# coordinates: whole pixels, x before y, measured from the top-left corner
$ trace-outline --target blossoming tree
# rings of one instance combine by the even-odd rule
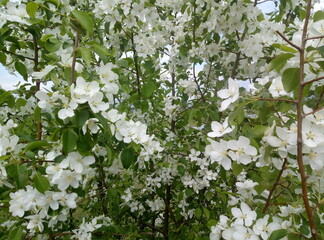
[[[320,239],[324,237],[323,221],[324,183],[324,6],[310,0],[288,0],[274,1],[276,8],[266,15],[261,9],[265,1],[237,0],[85,0],[77,1],[55,0],[28,0],[16,1],[0,0],[0,62],[10,71],[18,73],[26,80],[11,91],[0,89],[0,239],[18,240],[25,239],[250,239]]]

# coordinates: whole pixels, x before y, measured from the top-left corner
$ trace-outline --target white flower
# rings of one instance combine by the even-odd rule
[[[310,148],[305,146],[303,149],[304,157],[304,161],[309,163],[312,169],[315,170],[319,170],[323,169],[324,165],[324,160],[323,162],[324,156],[324,144],[319,144],[319,145],[313,148]]]
[[[231,151],[229,151],[229,155],[232,159],[232,160],[236,161],[245,165],[251,162],[252,162],[252,160],[251,156],[255,156],[257,153],[257,149],[254,147],[250,145],[250,140],[247,138],[243,136],[240,136],[238,140],[239,141],[233,140],[231,140],[227,142],[227,145],[230,150],[231,148]]]
[[[231,160],[228,156],[228,147],[227,142],[221,139],[220,142],[215,142],[217,141],[210,140],[210,145],[207,145],[205,149],[205,152],[206,156],[209,156],[211,160],[211,163],[217,162],[222,166],[223,166],[225,170],[229,170],[231,167]]]
[[[47,65],[44,69],[38,72],[35,72],[31,75],[36,79],[42,79],[50,72],[56,67],[52,65]]]
[[[269,145],[273,147],[277,147],[279,152],[279,155],[283,158],[287,157],[287,152],[293,154],[297,143],[296,137],[296,133],[288,131],[287,129],[280,127],[276,127],[276,133],[278,137],[272,136],[268,136],[264,138],[268,143]]]
[[[94,118],[89,118],[91,119],[88,119],[85,123],[82,128],[83,134],[85,135],[87,131],[88,128],[92,134],[96,134],[99,130],[99,128],[97,124],[95,123],[98,123],[98,119]]]
[[[55,181],[54,183],[58,184],[58,189],[60,189],[62,191],[66,190],[69,186],[72,186],[73,188],[77,188],[79,187],[79,183],[82,178],[81,179],[81,174],[74,171],[73,172],[69,170],[63,170],[60,178]]]
[[[115,66],[111,63],[107,63],[106,65],[102,66],[99,70],[99,74],[100,78],[103,83],[111,83],[118,79],[118,75],[112,71],[112,68]]]
[[[207,135],[210,137],[220,137],[224,135],[233,131],[234,129],[234,128],[229,126],[228,123],[228,117],[227,117],[222,124],[216,121],[213,121],[211,125],[212,129],[213,132],[209,132]]]
[[[235,223],[238,224],[243,225],[243,224],[248,227],[252,225],[253,222],[256,218],[256,212],[251,210],[251,209],[246,203],[242,202],[240,206],[242,207],[240,208],[232,208],[231,211],[233,215],[234,218],[236,218]]]
[[[289,94],[284,90],[282,82],[280,78],[278,77],[279,78],[274,78],[272,81],[272,83],[269,88],[269,91],[273,97],[285,96]]]
[[[95,81],[90,82],[86,82],[83,77],[78,77],[76,81],[76,85],[75,88],[73,84],[71,87],[71,94],[74,99],[76,102],[81,104],[86,102],[90,100],[91,97],[96,95],[98,94],[100,89],[99,87],[99,83]]]
[[[316,147],[318,144],[323,143],[324,143],[324,128],[323,126],[319,126],[312,123],[307,120],[304,120],[303,123],[302,131],[303,141],[308,147]]]
[[[76,204],[75,200],[77,196],[77,194],[75,193],[68,194],[64,191],[60,192],[53,193],[53,200],[55,200],[59,202],[61,206],[65,207],[66,206],[70,208],[76,208]]]
[[[37,227],[37,228],[41,233],[44,229],[44,225],[43,227],[42,221],[40,215],[31,215],[24,218],[29,219],[29,222],[26,228],[29,229],[33,229]]]
[[[227,109],[229,105],[237,100],[239,96],[239,83],[231,78],[229,78],[228,81],[228,89],[224,89],[220,90],[217,94],[220,98],[225,99],[221,104],[219,111],[223,111]]]
[[[253,227],[253,231],[263,239],[266,240],[268,239],[270,235],[273,231],[281,228],[279,223],[275,222],[268,223],[269,217],[269,215],[267,215],[262,218],[257,220]]]
[[[109,107],[109,103],[107,103],[103,102],[103,93],[101,92],[97,92],[96,94],[92,95],[88,101],[89,105],[91,109],[94,113],[98,113],[98,112],[107,110]]]
[[[74,115],[74,111],[78,106],[78,105],[73,98],[70,102],[69,99],[66,97],[62,96],[61,99],[63,104],[63,108],[59,110],[58,115],[59,118],[63,120],[64,120],[69,117],[73,117]]]
[[[248,240],[259,240],[259,238],[251,229],[241,225],[234,225],[234,228],[235,230],[233,234],[233,239],[236,240],[243,240],[241,239]]]
[[[65,159],[59,164],[61,168],[66,168],[69,166],[71,170],[73,170],[77,173],[82,173],[85,167],[86,167],[94,163],[95,162],[95,158],[92,156],[90,156],[84,157],[77,152],[72,152],[70,153],[69,153],[66,159]]]

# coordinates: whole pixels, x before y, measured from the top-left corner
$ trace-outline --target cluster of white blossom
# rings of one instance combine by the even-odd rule
[[[70,186],[77,189],[80,185],[84,184],[85,179],[95,175],[94,170],[89,166],[95,162],[95,158],[92,156],[88,156],[84,157],[77,152],[70,152],[67,156],[63,161],[58,164],[51,164],[46,168],[46,172],[51,183],[56,184],[59,190],[64,191]],[[53,155],[50,152],[49,155]]]
[[[43,194],[31,186],[27,185],[26,189],[21,189],[15,192],[10,193],[11,200],[9,202],[10,205],[9,210],[13,216],[23,217],[29,221],[29,222],[26,228],[28,229],[42,232],[44,228],[43,223],[47,222],[49,227],[54,227],[59,222],[63,222],[67,220],[69,216],[69,209],[73,209],[76,208],[76,203],[77,193],[68,193],[64,191],[59,192],[47,191]],[[49,215],[48,213],[49,209],[55,210],[59,210],[56,215]]]
[[[257,149],[253,146],[250,145],[250,139],[243,136],[240,136],[238,140],[232,140],[226,141],[222,139],[219,141],[215,141],[210,139],[210,144],[206,146],[205,152],[206,156],[210,157],[211,163],[216,162],[220,164],[226,170],[231,169],[232,161],[234,161],[240,164],[246,165],[257,159]]]
[[[203,156],[201,152],[193,149],[191,149],[190,153],[187,158],[190,162],[196,163],[194,164],[200,168],[195,172],[193,176],[191,174],[187,173],[181,178],[183,184],[187,187],[192,188],[198,194],[200,190],[208,188],[210,185],[210,181],[216,180],[218,173],[217,171],[209,169],[210,162],[207,157]]]
[[[234,206],[231,210],[232,215],[232,219],[228,218],[227,216],[221,215],[219,223],[211,228],[211,232],[210,237],[211,240],[218,240],[222,239],[229,240],[237,240],[241,239],[250,240],[258,240],[262,239],[264,240],[269,239],[270,234],[275,230],[286,228],[290,225],[286,222],[282,222],[279,218],[273,217],[271,222],[269,215],[266,215],[262,218],[257,218],[256,212],[252,210],[248,204],[241,201],[240,208]]]
[[[101,227],[103,225],[101,224],[97,223],[98,219],[96,216],[95,218],[93,218],[91,222],[85,222],[85,219],[83,218],[81,223],[78,229],[74,230],[73,229],[74,236],[73,234],[73,239],[84,240],[91,240],[92,238],[92,232]]]
[[[14,123],[11,119],[7,121],[6,125],[0,125],[0,156],[3,156],[15,150],[16,145],[18,144],[19,138],[19,137],[10,133],[10,129],[11,129],[17,126],[18,125]]]

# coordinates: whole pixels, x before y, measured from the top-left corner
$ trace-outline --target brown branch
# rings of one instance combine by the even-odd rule
[[[275,190],[283,173],[284,169],[285,170],[287,162],[287,158],[285,158],[283,163],[282,166],[281,170],[280,170],[278,175],[277,176],[276,180],[271,189],[269,193],[268,197],[266,201],[266,203],[262,211],[262,213],[265,213],[270,204],[270,201]]]
[[[295,103],[298,101],[294,100],[286,99],[282,99],[268,98],[257,98],[257,100],[266,101],[279,101],[286,102]]]
[[[316,104],[315,108],[319,108],[320,104],[321,103],[324,96],[324,87],[322,87],[322,91]]]
[[[169,185],[168,184],[166,190],[165,205],[164,220],[163,232],[164,240],[168,240],[169,238],[169,214],[171,195],[171,186]]]
[[[316,36],[314,37],[310,37],[305,39],[307,42],[309,40],[320,39],[324,38],[324,36]]]
[[[239,51],[236,55],[236,57],[233,68],[231,74],[231,78],[234,79],[237,73],[238,66],[241,59],[241,51]],[[247,32],[247,28],[246,27],[241,37],[239,35],[238,31],[236,31],[236,36],[237,34],[238,41],[243,41],[245,38]]]
[[[318,236],[315,223],[313,212],[311,208],[308,196],[307,178],[303,161],[303,140],[302,135],[303,113],[303,102],[302,104],[303,96],[304,85],[305,61],[305,48],[307,39],[306,38],[308,27],[312,2],[312,0],[308,0],[307,4],[306,17],[304,21],[301,43],[301,47],[297,47],[300,53],[300,63],[299,82],[299,86],[297,98],[297,107],[296,105],[297,113],[297,157],[298,167],[301,179],[302,189],[302,197],[308,218],[310,228],[313,240],[318,240]]]
[[[137,90],[139,97],[141,96],[140,81],[140,68],[138,64],[138,57],[137,52],[135,46],[134,38],[134,34],[132,32],[131,38],[133,54],[133,58],[135,67],[136,74],[137,86]]]
[[[39,49],[36,35],[34,34],[33,35],[34,54],[34,60],[33,58],[34,63],[34,67],[33,69],[35,72],[38,71],[38,66],[39,62],[38,57],[39,59],[39,53],[38,51]],[[37,131],[36,138],[37,140],[41,140],[42,138],[42,124],[41,122],[37,122]],[[40,83],[41,83],[40,79],[36,79],[36,91],[39,91],[40,89]],[[39,99],[37,99],[37,102],[39,102]]]
[[[35,59],[30,57],[25,56],[9,51],[4,49],[0,51],[2,51],[2,52],[14,55],[15,56],[24,58],[28,59],[32,61],[35,61]]]
[[[324,107],[322,107],[320,108],[314,109],[314,110],[308,113],[304,114],[303,113],[303,117],[314,114],[315,113],[324,109]]]
[[[319,81],[324,79],[324,75],[323,77],[316,78],[302,83],[304,85],[306,85],[314,82]]]
[[[301,48],[293,43],[284,36],[281,32],[277,31],[275,31],[280,37],[290,45],[295,48],[299,51],[301,50]]]
[[[79,33],[77,31],[76,36],[76,37],[74,41],[73,53],[71,69],[71,73],[70,78],[71,78],[70,80],[72,85],[75,81],[75,68],[77,55],[77,51],[79,43],[80,37]]]

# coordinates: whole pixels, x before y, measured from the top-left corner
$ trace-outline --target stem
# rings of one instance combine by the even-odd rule
[[[314,82],[319,81],[324,79],[324,75],[323,77],[316,78],[309,81],[303,82],[303,85],[306,85]]]
[[[164,221],[164,226],[163,230],[164,240],[168,240],[169,239],[168,235],[169,231],[169,211],[170,207],[171,193],[171,186],[169,185],[167,185],[166,192],[165,206]]]
[[[35,58],[33,58],[21,55],[4,49],[0,51],[2,51],[2,52],[10,54],[15,56],[20,57],[27,59],[28,59],[35,62]]]
[[[34,63],[34,67],[33,69],[35,72],[38,71],[39,59],[38,61],[39,55],[38,49],[39,51],[36,35],[33,34],[34,53],[34,60],[33,58]],[[36,138],[38,141],[42,139],[42,124],[41,122],[37,122],[37,131]],[[40,79],[36,79],[36,92],[40,90]],[[39,102],[39,99],[37,99],[37,102]]]
[[[316,229],[313,212],[311,208],[310,203],[308,198],[307,179],[304,166],[303,159],[303,145],[302,132],[303,114],[302,109],[303,111],[303,106],[302,102],[303,98],[303,92],[305,84],[304,82],[305,52],[305,47],[307,39],[306,38],[310,13],[312,0],[308,0],[306,13],[306,17],[304,23],[302,37],[302,41],[301,47],[296,48],[300,51],[300,64],[299,81],[299,85],[297,101],[297,107],[296,105],[297,111],[297,159],[299,171],[301,179],[302,189],[302,196],[304,204],[308,218],[310,228],[313,240],[318,240],[318,235]]]
[[[324,88],[323,86],[322,91],[317,102],[315,107],[316,109],[319,108],[320,104],[321,103],[324,96]]]
[[[234,79],[237,73],[237,69],[240,61],[241,59],[241,52],[240,50],[237,54],[236,52],[236,57],[232,71],[231,76],[232,79]],[[238,40],[239,41],[243,41],[245,37],[247,32],[247,28],[246,27],[241,37],[239,37],[239,35],[237,31],[236,32]]]
[[[265,205],[262,211],[262,213],[265,213],[267,209],[270,205],[270,201],[275,190],[282,175],[284,170],[285,170],[287,162],[287,158],[285,158],[283,163],[282,166],[281,170],[280,170],[278,175],[277,176],[276,180],[272,187],[270,191]]]
[[[140,81],[140,69],[138,63],[138,57],[137,52],[135,48],[134,38],[134,34],[132,32],[131,38],[133,54],[133,58],[135,66],[136,75],[137,85],[137,89],[139,97],[141,96]]]
[[[324,36],[316,36],[314,37],[310,37],[305,39],[307,42],[309,40],[320,39],[324,38]]]
[[[70,79],[72,85],[75,81],[75,68],[77,55],[77,51],[79,43],[80,37],[79,33],[77,31],[76,37],[74,41],[73,54],[71,69],[71,74]]]
[[[324,107],[322,107],[320,108],[314,109],[314,110],[310,112],[303,115],[303,117],[313,114],[324,109]]]
[[[268,101],[279,101],[284,102],[297,103],[297,101],[295,100],[286,99],[282,99],[268,98],[257,98],[257,100]]]
[[[280,37],[290,45],[295,48],[299,51],[301,51],[301,48],[293,43],[284,36],[281,32],[277,31],[276,32],[279,36],[280,34]]]

